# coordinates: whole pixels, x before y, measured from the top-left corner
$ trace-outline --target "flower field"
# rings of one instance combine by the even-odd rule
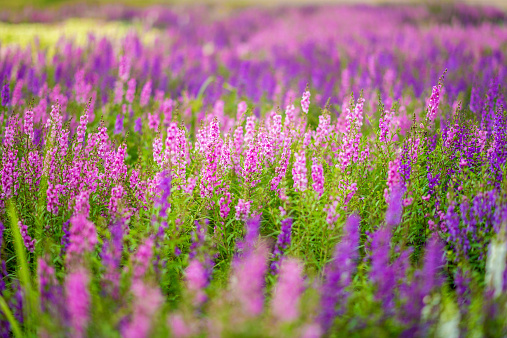
[[[216,9],[196,7],[90,7],[78,6],[0,14],[0,333],[0,337],[346,337],[506,337],[507,331],[507,15],[495,9],[464,6],[358,6]]]

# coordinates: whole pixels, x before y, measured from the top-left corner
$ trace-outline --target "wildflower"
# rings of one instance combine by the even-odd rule
[[[25,113],[24,131],[25,133],[28,137],[30,141],[33,141],[34,137],[33,124],[33,118],[34,114],[32,110],[27,110]]]
[[[194,306],[200,306],[205,302],[207,298],[205,293],[203,289],[207,286],[208,282],[207,274],[203,265],[200,261],[194,258],[190,261],[189,265],[185,271],[185,275],[187,283],[187,287],[189,291],[193,293],[194,301]]]
[[[136,88],[136,80],[133,78],[131,78],[128,82],[127,86],[127,90],[125,98],[128,103],[132,103],[134,99]]]
[[[134,280],[138,280],[142,278],[145,274],[148,268],[150,263],[153,256],[153,239],[147,237],[139,247],[134,257],[133,261],[133,276]]]
[[[114,88],[114,103],[116,104],[120,104],[123,102],[124,88],[124,83],[120,81],[116,81]]]
[[[122,82],[126,82],[129,77],[130,73],[131,65],[131,60],[128,56],[124,55],[122,55],[119,61],[119,66],[118,75]]]
[[[151,329],[153,318],[163,303],[163,297],[160,291],[157,287],[152,287],[141,281],[135,281],[132,286],[132,292],[134,295],[133,313],[131,322],[124,328],[122,333],[124,337],[129,338],[148,337]]]
[[[246,255],[238,264],[235,269],[234,274],[235,277],[232,280],[232,290],[233,294],[238,301],[244,313],[249,316],[257,316],[263,311],[264,297],[263,293],[264,283],[264,277],[267,267],[266,262],[267,250],[265,246],[259,245],[250,255]]]
[[[430,123],[433,122],[437,114],[438,109],[440,101],[440,96],[442,87],[441,83],[437,84],[439,85],[433,86],[431,97],[430,97],[427,109],[427,114],[426,118]]]
[[[237,114],[236,121],[238,121],[238,123],[243,120],[244,113],[247,111],[247,105],[245,101],[242,101],[238,103],[237,108]]]
[[[143,87],[140,98],[140,106],[142,107],[146,107],[144,106],[148,105],[151,94],[152,88],[152,81],[150,80],[148,80]]]
[[[338,314],[342,313],[348,298],[348,293],[346,289],[351,282],[355,267],[355,261],[358,256],[357,249],[359,245],[359,217],[355,215],[350,215],[344,227],[345,232],[341,242],[335,248],[334,260],[326,267],[326,277],[321,292],[321,303],[320,322],[324,331],[328,331],[331,327],[334,319]]]
[[[321,197],[324,191],[324,180],[322,164],[320,164],[317,158],[313,158],[312,171],[312,178],[313,182],[312,187],[318,196]]]
[[[220,209],[220,215],[222,218],[226,218],[228,216],[230,209],[231,198],[231,194],[229,192],[225,192],[225,195],[221,197],[219,201]]]
[[[9,83],[6,81],[5,81],[1,92],[2,106],[4,107],[8,107],[10,102],[10,92]]]
[[[67,310],[69,314],[73,337],[86,337],[86,329],[89,321],[90,295],[88,289],[89,280],[88,273],[82,268],[71,272],[67,276],[65,283],[66,304]]]
[[[299,308],[300,296],[303,289],[302,266],[296,259],[287,259],[282,262],[279,276],[272,300],[272,312],[275,317],[281,321],[293,321],[297,319],[300,313]]]
[[[28,233],[28,227],[20,221],[18,223],[22,237],[24,243],[27,250],[33,253],[34,252],[35,244],[35,239],[32,239]]]
[[[310,102],[310,94],[309,90],[307,90],[303,93],[302,97],[301,104],[302,109],[305,114],[308,114]]]
[[[72,217],[70,220],[71,228],[70,226],[69,243],[67,251],[67,259],[69,263],[79,262],[79,261],[84,254],[92,251],[98,242],[96,230],[94,224],[88,220],[84,215],[80,214]]]
[[[252,204],[252,201],[246,201],[243,199],[239,199],[236,208],[235,207],[236,212],[235,216],[236,220],[240,220],[244,221],[249,217],[251,204]]]
[[[295,191],[300,191],[302,192],[306,190],[308,181],[307,179],[306,156],[304,150],[300,153],[295,153],[295,160],[292,172],[293,177],[294,181],[294,185]]]
[[[279,269],[280,264],[282,261],[282,256],[284,252],[290,245],[291,240],[292,222],[292,218],[287,218],[281,221],[281,229],[277,239],[273,253],[273,258],[274,260],[271,265],[271,274],[277,274]]]

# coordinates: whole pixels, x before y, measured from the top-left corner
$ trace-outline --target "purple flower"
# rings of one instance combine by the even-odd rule
[[[405,189],[399,185],[396,185],[391,192],[389,199],[388,206],[385,217],[385,221],[388,228],[391,229],[396,225],[400,224],[403,211],[403,207],[402,202]]]
[[[4,107],[8,107],[10,102],[10,90],[9,83],[6,81],[5,81],[1,92],[2,106]]]
[[[134,129],[135,132],[141,133],[142,129],[142,119],[140,116],[137,120],[136,118]]]
[[[273,261],[271,264],[271,274],[277,275],[280,264],[282,260],[282,256],[287,248],[290,246],[291,240],[292,220],[291,218],[287,218],[281,221],[281,229],[277,239],[273,253]]]
[[[345,225],[342,240],[336,247],[333,261],[326,267],[326,273],[321,292],[321,311],[319,316],[322,327],[326,332],[331,328],[335,317],[344,311],[348,297],[347,288],[351,282],[353,274],[356,268],[356,263],[355,261],[358,257],[357,249],[359,245],[359,232],[360,218],[356,215],[350,215]]]

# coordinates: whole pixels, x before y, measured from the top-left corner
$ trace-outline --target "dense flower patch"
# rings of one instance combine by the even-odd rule
[[[82,45],[69,35],[48,46],[38,40],[29,45],[0,44],[1,109],[0,222],[0,336],[232,336],[339,336],[349,332],[362,336],[505,336],[507,332],[507,132],[506,128],[507,28],[505,15],[495,10],[458,6],[445,8],[360,6],[240,10],[211,17],[201,9],[70,8],[5,16],[3,20],[51,22],[66,17],[82,16],[136,23],[138,28],[119,38],[89,34]]]

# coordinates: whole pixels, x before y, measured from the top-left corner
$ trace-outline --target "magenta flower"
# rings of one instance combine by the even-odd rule
[[[324,180],[323,169],[322,165],[317,158],[313,158],[312,170],[312,174],[311,174],[313,182],[312,187],[318,196],[321,197],[324,192]]]
[[[34,135],[33,124],[33,120],[34,114],[32,110],[28,110],[25,112],[24,131],[25,133],[28,137],[30,141],[33,141]]]
[[[302,94],[301,106],[304,113],[307,114],[309,110],[310,100],[311,93],[307,90]]]
[[[208,277],[207,272],[203,265],[200,261],[195,258],[192,258],[188,266],[185,271],[185,275],[187,283],[187,287],[189,291],[193,294],[193,302],[195,306],[200,306],[206,301],[207,297],[204,289],[208,284]]]
[[[35,239],[32,239],[28,233],[28,227],[20,221],[18,223],[23,241],[27,250],[33,253],[34,252],[35,244]]]
[[[143,87],[140,98],[140,106],[142,107],[146,107],[144,106],[148,105],[151,95],[152,88],[152,84],[151,80],[148,80]]]
[[[119,61],[119,66],[118,75],[122,82],[126,82],[130,75],[131,65],[131,58],[126,55],[122,55]]]
[[[247,105],[245,101],[242,101],[238,103],[237,108],[237,112],[236,121],[238,121],[238,123],[243,120],[244,113],[247,111]]]
[[[265,281],[264,280],[267,267],[266,256],[267,258],[267,250],[265,246],[261,245],[245,257],[238,263],[234,272],[234,276],[232,286],[232,290],[233,294],[238,301],[244,313],[249,316],[257,316],[262,312],[264,303],[264,293],[263,293]]]
[[[236,208],[235,207],[236,212],[235,216],[236,220],[246,221],[246,220],[250,215],[250,209],[252,202],[253,201],[246,201],[243,199],[239,199]]]
[[[86,336],[86,330],[89,320],[90,297],[88,289],[89,278],[86,270],[79,268],[78,270],[70,272],[67,277],[65,283],[66,304],[73,336],[78,338]]]
[[[119,185],[111,189],[111,197],[109,203],[109,209],[110,215],[116,215],[118,211],[118,206],[123,196],[124,192],[123,186]]]
[[[222,218],[226,218],[230,212],[231,196],[230,192],[226,191],[228,192],[225,192],[224,196],[221,197],[219,201],[220,211],[220,215]]]
[[[437,84],[439,85],[433,86],[431,97],[430,97],[427,109],[427,114],[426,118],[429,122],[433,122],[434,121],[437,114],[440,101],[440,96],[442,87],[441,83]]]
[[[114,103],[116,104],[120,104],[123,102],[124,90],[124,82],[117,80],[114,87]]]
[[[160,291],[157,287],[151,287],[141,281],[135,281],[131,288],[135,298],[134,299],[132,319],[122,331],[123,336],[127,338],[144,338],[149,336],[154,316],[163,303],[163,297]]]
[[[141,279],[145,274],[150,264],[151,260],[153,256],[153,239],[147,238],[139,247],[136,253],[135,253],[133,265],[134,267],[133,274],[133,278],[136,280]]]
[[[301,151],[300,153],[295,153],[295,160],[292,171],[293,178],[295,191],[299,191],[304,192],[307,188],[308,181],[307,177],[306,158],[305,152]]]
[[[294,259],[286,259],[282,262],[278,282],[276,286],[272,300],[272,312],[275,317],[281,321],[294,321],[299,317],[300,311],[299,307],[300,297],[303,290],[302,266],[300,262]]]
[[[70,221],[71,223],[69,240],[70,242],[67,252],[67,260],[72,263],[79,262],[82,256],[87,252],[93,251],[95,246],[98,242],[96,230],[94,225],[91,221],[87,220],[85,216],[81,214],[73,216]]]
[[[134,99],[136,88],[136,80],[133,78],[132,78],[128,81],[127,88],[126,97],[125,97],[127,102],[130,103],[132,103]]]

